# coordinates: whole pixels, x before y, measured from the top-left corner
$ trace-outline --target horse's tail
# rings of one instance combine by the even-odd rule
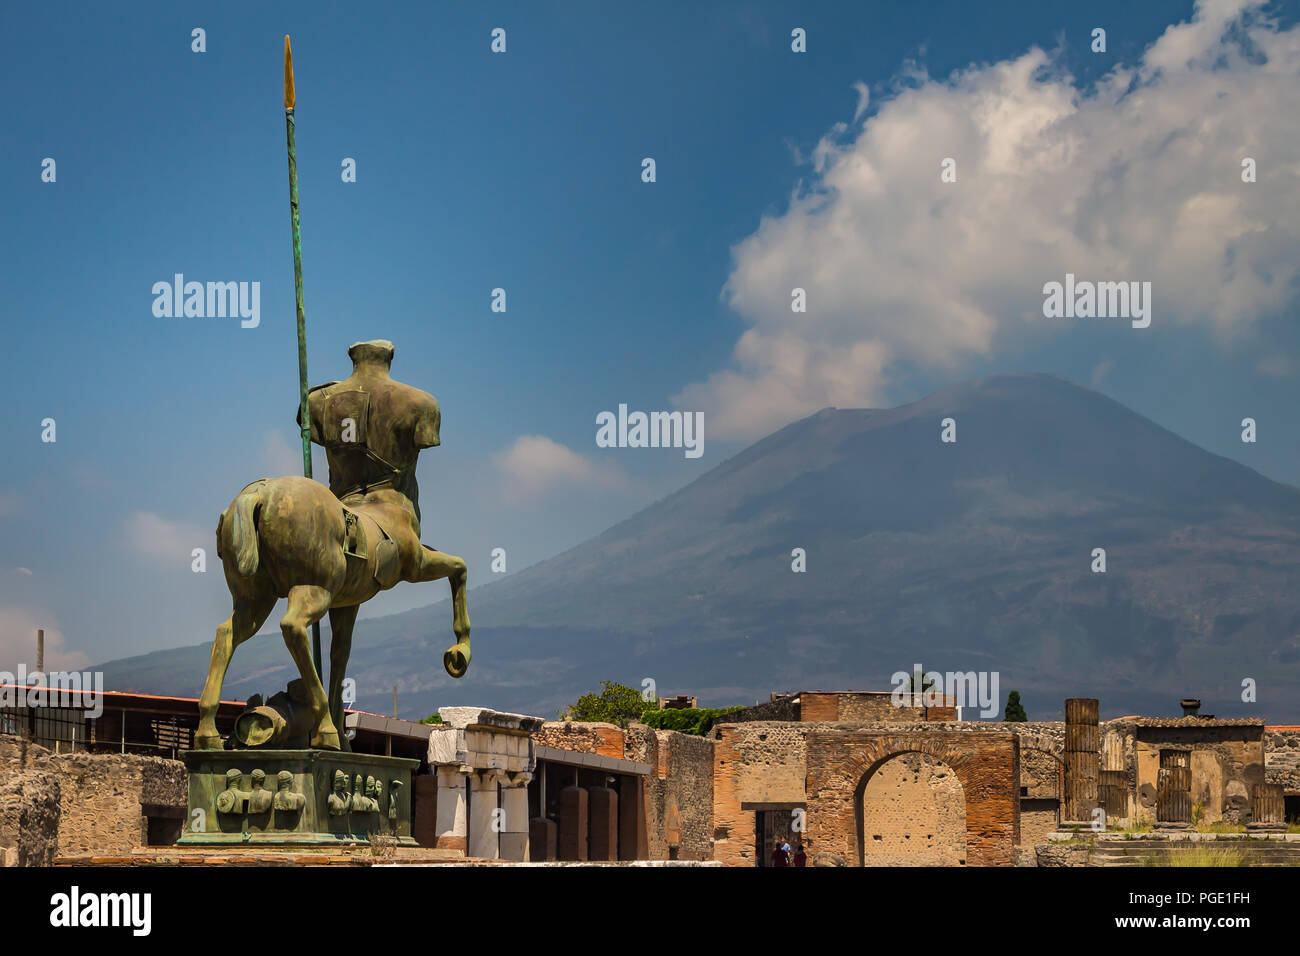
[[[234,546],[236,571],[242,576],[249,577],[256,573],[259,563],[258,540],[256,524],[256,513],[262,502],[259,486],[254,486],[255,490],[247,490],[239,495],[231,505],[232,524],[231,531],[231,542]]]

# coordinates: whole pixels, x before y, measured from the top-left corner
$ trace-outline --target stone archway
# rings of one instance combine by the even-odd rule
[[[912,865],[919,866],[956,866],[965,864],[967,854],[965,792],[952,768],[927,754],[916,752],[901,752],[888,757],[863,778],[855,794],[858,856],[866,866]]]
[[[949,731],[886,733],[846,726],[813,731],[808,734],[806,763],[807,827],[805,842],[813,865],[863,865],[863,853],[857,844],[862,811],[859,794],[883,763],[901,754],[917,753],[951,769],[965,796],[966,864],[971,865],[1014,865],[1015,846],[1019,839],[1019,742],[1014,734]]]

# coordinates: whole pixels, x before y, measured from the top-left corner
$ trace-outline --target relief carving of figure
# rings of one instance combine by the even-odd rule
[[[292,791],[293,781],[293,774],[286,769],[277,773],[277,790],[273,800],[274,809],[278,811],[290,812],[299,811],[305,806],[306,800],[305,795]]]
[[[339,816],[348,814],[352,808],[353,795],[347,791],[348,777],[342,770],[336,770],[333,780],[333,791],[327,800],[328,812],[333,816]]]

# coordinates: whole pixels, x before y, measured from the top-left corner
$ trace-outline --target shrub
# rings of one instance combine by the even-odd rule
[[[740,705],[726,708],[684,708],[657,710],[646,714],[643,718],[643,722],[654,729],[671,730],[702,737],[708,732],[719,717],[746,709]]]

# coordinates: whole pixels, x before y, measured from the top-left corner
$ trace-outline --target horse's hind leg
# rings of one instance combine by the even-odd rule
[[[253,636],[266,620],[276,601],[275,595],[250,598],[236,596],[231,617],[218,627],[212,647],[209,670],[199,704],[200,721],[194,739],[194,749],[221,749],[222,742],[215,723],[223,683],[234,649]]]
[[[329,702],[320,678],[316,672],[312,656],[308,628],[324,616],[332,600],[332,594],[326,588],[314,585],[298,585],[289,590],[287,611],[280,624],[284,639],[297,667],[308,693],[309,704],[316,722],[316,730],[311,739],[311,747],[335,750],[340,750],[339,734],[329,714]]]
[[[357,616],[359,604],[329,609],[330,629],[330,674],[329,697],[330,713],[336,729],[344,729],[342,690],[350,653],[353,629]],[[350,746],[345,735],[340,740],[341,748],[350,752]]]

